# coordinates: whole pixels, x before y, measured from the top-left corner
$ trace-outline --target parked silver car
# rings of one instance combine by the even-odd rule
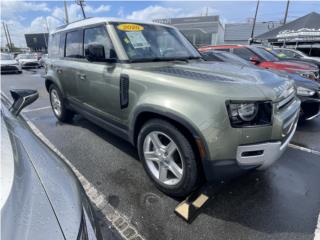
[[[2,143],[1,150],[1,198],[0,202],[1,216],[1,240],[30,239],[34,240],[53,239],[55,240],[64,239],[80,240],[85,239],[101,239],[100,231],[95,219],[93,210],[82,187],[70,168],[39,139],[32,132],[22,117],[18,115],[22,108],[36,100],[39,97],[37,91],[31,90],[16,90],[11,92],[14,99],[14,103],[9,111],[9,102],[1,94],[1,139]]]

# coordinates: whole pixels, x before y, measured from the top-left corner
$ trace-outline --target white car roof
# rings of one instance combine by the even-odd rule
[[[101,23],[120,22],[127,23],[134,23],[158,25],[162,26],[173,27],[171,26],[159,23],[152,22],[127,19],[116,18],[100,17],[95,17],[93,18],[89,18],[77,21],[57,28],[55,31],[51,32],[51,34],[53,34],[59,32],[68,30],[72,30],[72,29],[86,26],[91,25],[93,25]]]

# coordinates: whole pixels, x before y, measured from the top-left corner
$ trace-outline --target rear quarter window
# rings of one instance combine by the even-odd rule
[[[60,39],[60,35],[58,32],[57,34],[51,35],[49,41],[49,49],[48,53],[50,58],[55,58],[59,57],[59,49]]]

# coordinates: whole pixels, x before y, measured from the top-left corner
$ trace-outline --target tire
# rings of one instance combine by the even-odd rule
[[[52,109],[55,116],[59,121],[64,122],[70,122],[72,119],[74,115],[74,114],[71,110],[67,109],[65,105],[65,101],[62,94],[60,90],[55,84],[51,84],[49,88],[49,96]],[[57,100],[60,102],[60,104],[56,101]],[[55,100],[55,96],[58,98],[56,99]],[[60,107],[57,106],[60,105]]]
[[[174,125],[167,121],[159,119],[154,119],[147,122],[142,128],[139,133],[137,140],[139,156],[147,173],[158,189],[170,196],[175,197],[184,197],[190,194],[194,190],[195,190],[199,182],[200,176],[196,156],[189,141],[186,138]],[[155,147],[154,141],[157,137],[160,142],[161,148]],[[176,148],[171,155],[168,146],[172,149]],[[167,147],[166,151],[161,147]],[[161,153],[159,153],[158,149],[162,149]],[[167,176],[169,180],[165,180]],[[175,171],[170,170],[175,168]],[[164,167],[167,170],[163,170]]]

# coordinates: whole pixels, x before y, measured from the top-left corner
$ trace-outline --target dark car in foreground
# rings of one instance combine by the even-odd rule
[[[15,100],[11,108],[9,101],[1,94],[1,187],[1,199],[0,203],[1,215],[1,239],[8,240],[33,239],[31,240],[55,239],[86,240],[101,239],[100,231],[95,219],[93,210],[82,187],[72,171],[66,164],[39,139],[33,133],[23,118],[24,117],[18,115],[22,108],[36,100],[38,96],[37,91],[31,90],[16,90],[11,92]]]
[[[319,68],[315,65],[311,63],[303,62],[292,61],[286,60],[287,61],[281,60],[276,56],[261,48],[255,46],[239,45],[222,45],[218,46],[208,46],[198,49],[202,52],[213,50],[225,51],[230,52],[262,68],[269,69],[277,70],[281,70],[285,71],[289,73],[295,73],[306,78],[313,80],[319,80]]]
[[[300,118],[306,120],[310,120],[320,115],[320,84],[316,82],[309,79],[304,78],[297,74],[287,73],[283,71],[269,70],[275,72],[281,75],[293,79],[295,83],[297,90],[297,95],[301,101],[301,105]],[[226,62],[241,65],[248,67],[255,67],[253,64],[229,52],[210,50],[201,52],[204,58],[208,61],[215,61]]]

